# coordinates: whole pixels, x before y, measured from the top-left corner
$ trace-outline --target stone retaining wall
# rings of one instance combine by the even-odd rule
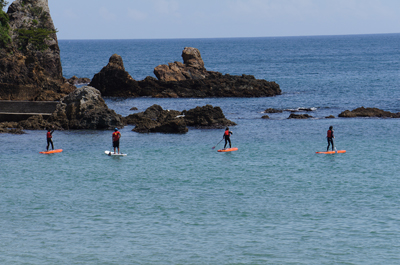
[[[32,116],[38,115],[49,116],[55,111],[58,103],[57,101],[42,101],[38,102],[28,101],[0,101],[0,122],[9,121],[14,121],[18,122],[19,121],[24,120]]]

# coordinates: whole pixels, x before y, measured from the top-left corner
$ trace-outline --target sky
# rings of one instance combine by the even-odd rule
[[[57,39],[150,39],[252,37],[298,36],[400,33],[400,0],[111,0],[48,0],[51,14],[55,27],[59,30]]]

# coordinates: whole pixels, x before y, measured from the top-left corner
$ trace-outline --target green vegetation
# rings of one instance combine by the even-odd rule
[[[8,21],[9,23],[9,18],[7,14],[3,10],[8,3],[4,0],[0,0],[0,44],[0,48],[5,48],[11,43],[10,28]]]
[[[26,28],[16,30],[18,36],[19,46],[21,51],[27,48],[30,43],[35,49],[43,51],[47,49],[48,47],[44,40],[51,40],[50,35],[57,33],[57,30],[53,30],[46,28],[48,27],[49,17],[50,17],[48,13],[44,11],[42,7],[27,6],[25,11],[31,13],[33,17],[37,17],[37,19],[32,19],[31,23],[28,21],[24,21]],[[22,3],[24,6],[34,1],[24,0]]]
[[[33,45],[34,48],[42,51],[47,49],[48,47],[44,40],[51,40],[51,35],[57,33],[57,30],[47,29],[50,15],[44,11],[42,7],[30,7],[27,5],[33,1],[26,0],[22,1],[22,2],[22,6],[26,8],[25,11],[30,12],[33,16],[37,18],[30,21],[24,21],[25,28],[14,30],[18,35],[18,39],[20,50],[26,50],[29,44]],[[9,47],[11,43],[11,38],[9,20],[7,13],[3,10],[9,3],[5,0],[0,0],[0,49]]]
[[[35,28],[31,27],[30,29],[18,29],[17,31],[21,49],[25,49],[29,45],[27,44],[31,44],[36,48],[34,49],[40,50],[42,51],[47,49],[48,47],[46,43],[45,44],[45,40],[51,40],[50,35],[55,33],[58,31],[56,30],[50,30],[43,28]]]

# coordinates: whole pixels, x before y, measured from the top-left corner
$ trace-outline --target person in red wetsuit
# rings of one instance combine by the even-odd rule
[[[118,150],[118,154],[120,153],[119,144],[119,139],[121,138],[121,134],[118,130],[118,128],[115,128],[115,130],[112,135],[112,139],[114,151],[115,154],[116,152],[116,147]]]
[[[54,150],[54,146],[52,138],[52,133],[54,132],[54,128],[51,132],[51,130],[49,127],[47,130],[47,146],[46,148],[48,152],[50,144],[51,144],[52,148],[52,150]]]
[[[328,131],[327,132],[327,139],[328,143],[327,150],[328,151],[331,143],[332,146],[332,151],[334,151],[334,143],[333,139],[335,138],[334,135],[333,126],[330,126]]]
[[[234,134],[231,132],[233,131],[229,131],[229,127],[226,127],[223,137],[224,140],[225,138],[225,142],[224,149],[226,149],[227,144],[229,141],[229,146],[231,149],[231,144],[230,135]]]

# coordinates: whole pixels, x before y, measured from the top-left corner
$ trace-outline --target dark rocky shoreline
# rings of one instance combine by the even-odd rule
[[[125,98],[136,97],[177,98],[235,97],[268,97],[280,95],[281,91],[278,84],[261,79],[257,79],[252,75],[233,76],[228,74],[224,75],[217,72],[208,71],[204,68],[204,64],[197,49],[187,47],[182,51],[182,56],[184,63],[177,62],[158,66],[153,70],[158,79],[149,76],[140,81],[134,80],[126,70],[121,56],[115,54],[110,57],[109,62],[100,72],[95,75],[89,85],[98,89],[105,97],[121,97]]]

